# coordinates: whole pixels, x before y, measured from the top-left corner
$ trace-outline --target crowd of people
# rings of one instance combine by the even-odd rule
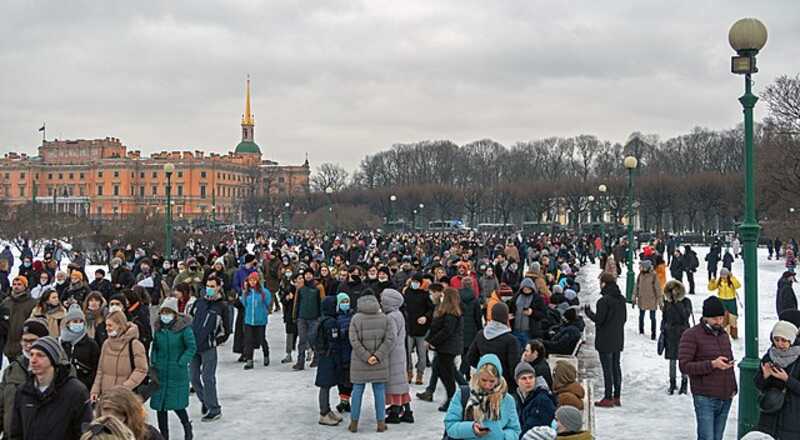
[[[625,241],[597,235],[449,233],[343,233],[339,235],[302,231],[251,234],[212,244],[189,242],[171,259],[155,250],[129,244],[108,249],[107,266],[86,274],[87,261],[76,252],[63,270],[58,245],[45,248],[40,259],[24,249],[16,277],[8,277],[15,258],[11,252],[0,252],[0,278],[12,280],[2,291],[0,341],[10,365],[2,372],[2,433],[12,439],[67,438],[169,439],[169,411],[177,415],[185,440],[195,437],[187,409],[192,391],[201,404],[202,422],[213,423],[223,415],[216,387],[219,348],[230,346],[245,371],[256,369],[255,353],[260,348],[263,367],[272,365],[267,330],[271,318],[281,317],[286,342],[280,363],[299,371],[314,367],[320,425],[336,427],[348,416],[347,430],[354,432],[367,429],[360,423],[363,395],[369,383],[373,396],[377,432],[385,432],[391,424],[415,422],[411,384],[428,386],[415,398],[433,402],[439,381],[445,390],[438,410],[444,413],[444,438],[527,439],[590,439],[592,435],[585,411],[588,405],[610,409],[621,406],[621,363],[628,303],[616,281],[627,262]],[[669,362],[669,394],[693,392],[699,439],[721,439],[736,384],[729,337],[737,338],[738,290],[741,286],[717,244],[708,253],[709,291],[718,292],[703,303],[703,316],[694,324],[692,301],[699,262],[695,251],[671,238],[642,244],[632,303],[639,311],[639,330]],[[800,370],[794,367],[800,348],[796,341],[799,318],[789,269],[779,283],[778,312],[782,315],[755,385],[767,395],[800,395]],[[603,371],[604,396],[596,402],[585,402],[587,393],[574,362],[547,362],[552,355],[573,356],[584,339],[585,318],[595,323],[594,345]],[[772,413],[763,408],[760,429],[784,440],[800,433],[792,399],[786,397]],[[580,266],[599,262],[600,299],[595,305],[581,304]],[[147,424],[146,404],[156,413],[157,428]]]

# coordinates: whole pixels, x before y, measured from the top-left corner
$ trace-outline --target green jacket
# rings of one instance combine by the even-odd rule
[[[320,291],[315,288],[306,286],[301,288],[296,299],[296,315],[297,319],[312,320],[318,319],[321,315],[321,304]]]
[[[188,407],[189,399],[189,376],[188,367],[196,351],[196,344],[194,334],[191,327],[191,318],[179,314],[176,319],[170,326],[166,327],[159,320],[154,323],[155,330],[150,359],[152,367],[156,372],[158,380],[160,386],[150,399],[150,407],[155,410],[162,411],[184,409]]]
[[[18,388],[26,382],[28,361],[24,356],[20,355],[10,363],[7,368],[3,371],[2,382],[0,382],[0,395],[2,398],[2,405],[0,405],[0,418],[3,422],[0,426],[0,432],[4,432],[7,436],[11,431],[11,423],[13,412],[15,395]]]

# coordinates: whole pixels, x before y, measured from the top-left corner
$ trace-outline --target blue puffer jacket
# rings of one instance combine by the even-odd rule
[[[485,440],[519,440],[521,433],[521,429],[514,398],[510,395],[506,394],[501,402],[499,420],[483,420],[482,426],[489,428],[489,433],[480,439]],[[445,429],[449,437],[453,439],[478,439],[473,430],[473,420],[463,420],[463,408],[461,402],[461,392],[460,387],[451,399],[444,421]],[[497,369],[500,377],[502,378],[502,366],[498,357],[492,354],[483,355],[478,363],[478,370],[485,364],[490,363]]]
[[[522,428],[522,432],[526,432],[532,428],[538,426],[549,426],[555,417],[556,403],[556,399],[549,391],[546,387],[546,383],[543,379],[540,384],[529,393],[523,401],[518,389],[514,396],[517,406],[518,414]]]
[[[272,298],[271,292],[264,286],[261,292],[251,288],[243,295],[242,300],[245,309],[244,316],[244,325],[257,326],[267,325],[268,321],[269,309]]]

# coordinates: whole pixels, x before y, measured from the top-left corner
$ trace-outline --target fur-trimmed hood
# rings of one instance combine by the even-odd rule
[[[684,286],[680,281],[672,280],[667,282],[664,288],[664,300],[667,302],[671,302],[676,303],[680,302],[684,299],[686,294],[686,290]]]

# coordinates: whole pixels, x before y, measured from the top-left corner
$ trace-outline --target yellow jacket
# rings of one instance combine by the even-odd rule
[[[709,281],[708,288],[709,291],[719,290],[718,297],[722,300],[731,300],[736,299],[736,289],[741,288],[741,284],[732,274],[730,277],[730,282],[724,278],[713,279]]]

